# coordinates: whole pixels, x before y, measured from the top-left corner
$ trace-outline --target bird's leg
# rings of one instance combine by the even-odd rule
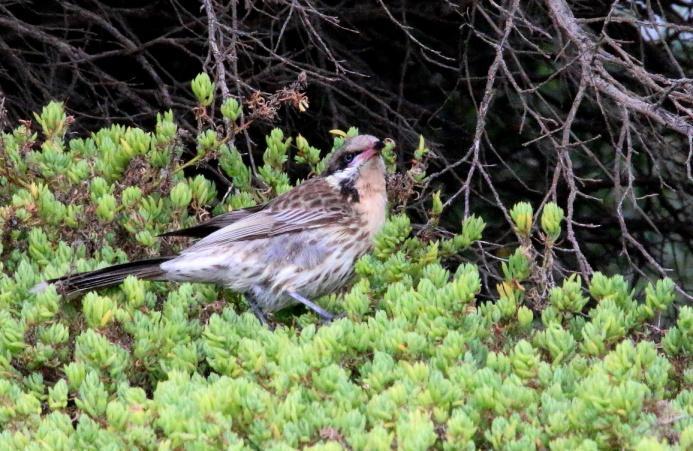
[[[334,315],[323,309],[308,299],[296,292],[287,292],[288,295],[299,302],[304,305],[317,314],[326,322],[330,322],[334,319]]]
[[[274,328],[267,319],[266,315],[257,302],[256,298],[253,295],[246,293],[245,296],[250,306],[252,311],[261,324],[267,327],[271,330],[275,329]]]

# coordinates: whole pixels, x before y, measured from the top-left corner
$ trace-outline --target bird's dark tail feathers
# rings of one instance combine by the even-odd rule
[[[161,264],[175,257],[160,257],[115,265],[93,271],[68,275],[55,279],[45,281],[40,283],[33,288],[32,292],[41,292],[50,285],[55,285],[58,292],[69,298],[77,296],[87,291],[103,288],[119,284],[127,277],[131,275],[141,279],[154,280],[162,280],[161,278],[164,274],[160,267]]]

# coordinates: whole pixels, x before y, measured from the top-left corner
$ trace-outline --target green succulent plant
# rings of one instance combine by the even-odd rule
[[[295,137],[275,128],[266,138],[264,155],[255,175],[238,150],[211,129],[201,130],[196,140],[202,153],[216,152],[220,168],[233,184],[222,201],[214,183],[203,175],[188,178],[180,168],[181,145],[171,113],[160,114],[153,132],[114,125],[83,138],[65,139],[69,124],[60,103],[51,103],[37,117],[41,135],[23,126],[1,134],[4,167],[0,177],[0,449],[352,449],[356,450],[497,449],[687,449],[693,444],[692,308],[685,306],[673,312],[675,293],[672,281],[656,281],[640,291],[631,288],[623,277],[595,273],[588,282],[572,274],[539,291],[536,256],[520,245],[495,267],[500,277],[495,281],[474,264],[462,259],[482,237],[486,222],[474,214],[463,221],[457,233],[435,240],[414,234],[407,214],[392,214],[369,254],[358,261],[352,287],[317,301],[344,317],[323,326],[313,314],[299,311],[277,316],[278,329],[267,330],[249,313],[243,297],[210,285],[173,284],[127,279],[122,285],[71,301],[50,288],[37,295],[29,290],[39,281],[72,272],[89,270],[182,245],[155,237],[170,228],[195,224],[204,208],[220,212],[255,205],[294,186],[286,171],[289,160],[319,173],[331,148],[321,152],[300,135]],[[560,237],[563,211],[553,203],[543,207],[538,235],[555,243]],[[510,209],[514,230],[526,244],[533,235],[533,207],[525,202]],[[193,92],[202,106],[211,106],[214,84],[202,75],[193,81]],[[236,122],[242,107],[231,98],[221,105],[223,117]],[[667,331],[656,330],[650,321],[664,313],[677,317]],[[19,152],[27,144],[32,152],[27,164]],[[442,214],[440,198],[434,199],[433,213]],[[423,139],[415,152],[426,155]]]

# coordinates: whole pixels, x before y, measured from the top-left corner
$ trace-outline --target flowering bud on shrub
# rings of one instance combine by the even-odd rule
[[[396,145],[394,141],[389,138],[383,140],[385,145],[381,151],[381,155],[385,163],[387,173],[391,174],[396,171],[396,159],[395,149]]]
[[[56,138],[61,140],[67,130],[68,123],[68,119],[64,112],[63,102],[58,102],[52,101],[42,109],[41,114],[34,113],[34,117],[41,127],[44,135],[46,139],[51,140]]]
[[[75,391],[80,387],[83,381],[86,376],[86,365],[82,363],[76,362],[72,362],[63,368],[67,379],[70,390]]]
[[[564,218],[564,214],[563,209],[553,202],[549,202],[544,206],[541,217],[541,226],[546,236],[547,243],[552,243],[556,241],[560,235],[561,231],[561,223]]]
[[[96,212],[97,216],[105,221],[109,222],[113,220],[116,212],[117,204],[115,197],[111,194],[103,194],[97,201],[97,205]]]
[[[289,146],[291,142],[291,138],[284,139],[284,135],[281,129],[276,128],[271,131],[270,135],[266,137],[266,149],[263,155],[263,161],[270,167],[275,170],[281,171],[285,162],[287,161],[287,154]]]
[[[648,318],[653,317],[656,312],[666,310],[675,299],[673,280],[667,278],[667,279],[658,280],[655,285],[649,282],[645,290],[645,305],[642,306],[645,313]]]
[[[400,448],[404,451],[410,451],[426,449],[432,447],[436,440],[436,435],[434,430],[434,426],[429,418],[420,410],[405,412],[401,415],[397,425],[396,431],[399,438]]]
[[[216,189],[212,182],[211,182],[201,175],[198,175],[193,179],[191,184],[192,194],[193,197],[199,205],[205,205],[212,201],[216,196]]]
[[[18,414],[27,416],[30,415],[37,415],[41,413],[41,404],[39,400],[32,394],[21,394],[16,402],[15,408]]]
[[[429,151],[430,150],[426,147],[424,138],[421,134],[419,137],[419,141],[418,146],[414,152],[414,158],[417,160],[421,160]]]
[[[589,299],[582,294],[581,279],[577,275],[573,275],[566,279],[565,279],[561,287],[555,287],[550,290],[549,298],[552,305],[559,311],[571,312],[575,313],[580,312]]]
[[[90,187],[90,193],[92,200],[96,200],[100,198],[106,194],[110,193],[112,188],[108,184],[102,177],[95,177],[91,180]]]
[[[205,107],[210,106],[213,100],[215,85],[206,73],[199,73],[191,82],[191,88],[200,106]]]
[[[81,409],[93,418],[97,418],[103,415],[106,410],[108,398],[108,393],[103,383],[100,381],[97,372],[91,371],[86,376],[79,389],[79,396],[75,400],[75,404]]]
[[[178,128],[174,121],[172,111],[169,110],[164,113],[157,113],[157,121],[155,131],[155,138],[158,143],[167,143],[171,141],[175,138]]]
[[[48,393],[48,403],[49,407],[53,410],[64,409],[67,405],[68,387],[66,382],[64,379],[60,379],[53,387],[49,388]]]
[[[118,401],[112,401],[107,404],[106,410],[106,417],[109,425],[117,430],[125,430],[128,421],[129,415],[127,408],[125,405]]]
[[[142,192],[140,188],[134,186],[130,186],[123,190],[121,197],[121,202],[123,206],[128,208],[133,207],[138,203],[142,196]]]
[[[242,108],[239,102],[234,98],[228,98],[221,104],[221,111],[224,118],[228,119],[234,123],[240,116],[242,112]]]
[[[190,203],[192,199],[192,191],[189,185],[185,182],[180,182],[170,191],[170,197],[173,205],[179,208],[186,208]]]
[[[530,268],[529,261],[520,248],[519,248],[508,258],[508,262],[502,262],[501,267],[506,281],[510,281],[515,280],[521,282],[530,276]]]
[[[206,130],[197,135],[197,144],[198,142],[197,151],[198,155],[204,155],[208,152],[216,150],[218,143],[218,136],[214,130]]]
[[[69,331],[63,324],[57,323],[56,324],[52,324],[46,328],[42,328],[39,332],[39,337],[41,342],[48,345],[56,345],[68,342],[69,336]]]
[[[151,139],[151,134],[145,132],[141,129],[128,127],[121,141],[121,144],[125,154],[130,159],[139,155],[144,155],[150,147]]]
[[[113,321],[115,313],[115,305],[109,297],[101,297],[90,291],[82,300],[82,308],[86,322],[91,327],[96,329],[105,327],[109,322]]]
[[[13,319],[9,314],[9,312],[4,311],[0,311],[0,350],[2,354],[11,356],[20,352],[25,347],[24,336],[24,326]]]
[[[246,190],[250,188],[251,180],[251,171],[243,162],[241,155],[235,147],[229,149],[228,145],[222,145],[220,149],[220,165],[226,174],[231,177],[236,188],[240,190]]]
[[[442,213],[443,209],[443,204],[440,197],[440,191],[437,191],[433,193],[432,198],[431,216],[438,217]]]
[[[524,306],[520,306],[517,312],[517,316],[518,324],[521,328],[526,328],[531,325],[533,319],[533,315],[532,311],[528,308]]]
[[[144,246],[151,247],[158,243],[157,242],[156,238],[151,231],[147,230],[142,230],[135,235],[136,241]]]
[[[146,298],[146,289],[143,281],[139,280],[133,276],[128,276],[124,281],[121,288],[126,297],[127,302],[130,307],[137,309],[144,305]]]
[[[671,355],[689,355],[693,354],[693,308],[690,306],[683,306],[680,310],[676,326],[669,330],[662,341],[665,351]]]
[[[297,135],[296,142],[297,152],[295,157],[295,161],[300,164],[306,164],[310,165],[311,169],[314,173],[320,172],[317,166],[321,162],[320,154],[320,150],[309,145],[308,141],[303,136]]]
[[[533,220],[533,210],[530,204],[526,202],[519,202],[513,206],[513,207],[510,211],[510,215],[514,223],[516,232],[521,236],[528,237],[531,231]]]

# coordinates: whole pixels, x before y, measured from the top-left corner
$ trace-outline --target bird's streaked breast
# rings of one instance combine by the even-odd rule
[[[371,160],[362,170],[360,176],[356,182],[355,186],[359,194],[359,202],[354,207],[357,211],[367,233],[370,241],[384,224],[386,219],[387,199],[385,180],[384,175],[385,171],[383,159],[379,157]]]

